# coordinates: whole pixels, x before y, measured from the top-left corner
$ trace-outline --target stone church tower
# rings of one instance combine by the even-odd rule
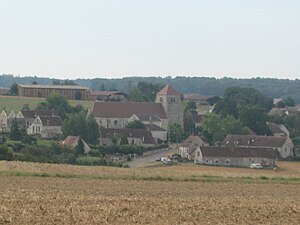
[[[156,103],[161,103],[169,119],[169,124],[177,123],[181,125],[183,128],[183,123],[184,111],[183,104],[181,98],[181,94],[176,91],[171,85],[166,85],[164,88],[159,91],[156,95]]]

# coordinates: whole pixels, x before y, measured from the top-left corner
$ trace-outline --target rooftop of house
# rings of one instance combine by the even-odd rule
[[[232,146],[236,145],[237,146],[243,146],[272,147],[282,147],[285,142],[286,142],[287,138],[287,137],[266,136],[252,135],[236,135],[230,134],[225,137],[221,144],[225,146],[227,145]]]
[[[282,128],[282,127],[286,127],[282,124],[279,124],[268,122],[267,125],[273,134],[279,134],[283,133],[283,134],[287,135]]]
[[[162,105],[163,104],[158,103],[140,102],[110,102],[96,101],[93,106],[91,113],[96,117],[100,117],[121,118],[130,118],[133,114],[140,115],[148,115],[157,116],[162,119],[167,118],[167,116]]]
[[[145,126],[147,130],[152,131],[168,131],[154,124],[146,124]]]
[[[39,117],[41,121],[43,126],[62,126],[63,122],[60,116],[39,116]]]
[[[204,146],[200,147],[202,155],[205,157],[223,157],[244,158],[261,158],[276,159],[276,154],[274,150],[270,148],[239,147],[234,147],[214,146]]]
[[[72,146],[70,147],[76,146],[79,139],[79,136],[68,136],[63,140],[62,144],[66,145],[67,146]]]
[[[151,121],[158,122],[162,120],[156,115],[145,115],[137,114],[136,116],[142,121],[149,121],[149,122]]]
[[[50,116],[57,115],[57,113],[53,110],[21,110],[21,112],[25,119],[26,118],[36,118],[38,116]]]
[[[153,137],[151,133],[151,132],[146,129],[139,129],[125,128],[121,129],[105,128],[101,128],[101,135],[103,138],[107,138],[110,135],[120,134],[130,138],[138,138],[142,139],[145,144],[155,144]]]
[[[171,85],[168,84],[160,90],[157,94],[158,95],[182,95],[174,89]]]
[[[205,142],[198,136],[191,135],[186,139],[184,140],[181,146],[184,147],[191,147],[191,145],[199,144]]]

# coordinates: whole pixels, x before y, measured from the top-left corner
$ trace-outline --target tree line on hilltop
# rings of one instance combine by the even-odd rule
[[[72,81],[66,80],[67,84],[74,82],[76,84],[88,87],[95,90],[116,90],[129,93],[137,86],[139,82],[145,82],[153,84],[159,84],[161,85],[170,84],[177,90],[182,93],[198,93],[204,95],[210,95],[223,96],[226,89],[232,87],[254,88],[259,91],[265,96],[273,98],[286,98],[291,97],[298,103],[300,103],[300,80],[277,79],[273,78],[263,78],[239,79],[225,77],[220,79],[204,77],[182,77],[171,78],[173,77],[128,77],[116,79],[106,79],[102,78],[86,79],[77,79]],[[2,87],[10,88],[13,83],[18,83],[31,84],[35,82],[39,84],[48,84],[59,83],[57,79],[34,77],[18,77],[11,75],[0,75],[0,83]],[[64,84],[66,81],[60,81],[60,84]]]

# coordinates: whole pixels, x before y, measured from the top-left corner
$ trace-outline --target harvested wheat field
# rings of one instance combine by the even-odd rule
[[[0,166],[0,224],[300,224],[300,182],[297,176],[299,171],[299,164],[284,163],[285,167],[281,171],[263,170],[258,171],[245,169],[214,167],[205,167],[189,165],[185,165],[130,169],[102,167],[88,167],[12,162],[1,161]],[[219,176],[212,176],[215,172]],[[281,173],[279,177],[276,173]]]

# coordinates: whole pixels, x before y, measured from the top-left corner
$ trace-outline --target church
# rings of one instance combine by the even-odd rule
[[[100,127],[107,128],[119,128],[117,129],[125,128],[126,124],[134,120],[139,120],[145,124],[154,127],[156,127],[167,130],[170,124],[177,123],[183,126],[183,116],[184,112],[181,94],[174,89],[171,85],[167,85],[159,91],[156,95],[156,102],[115,102],[95,101],[95,102],[90,112],[95,118]]]

